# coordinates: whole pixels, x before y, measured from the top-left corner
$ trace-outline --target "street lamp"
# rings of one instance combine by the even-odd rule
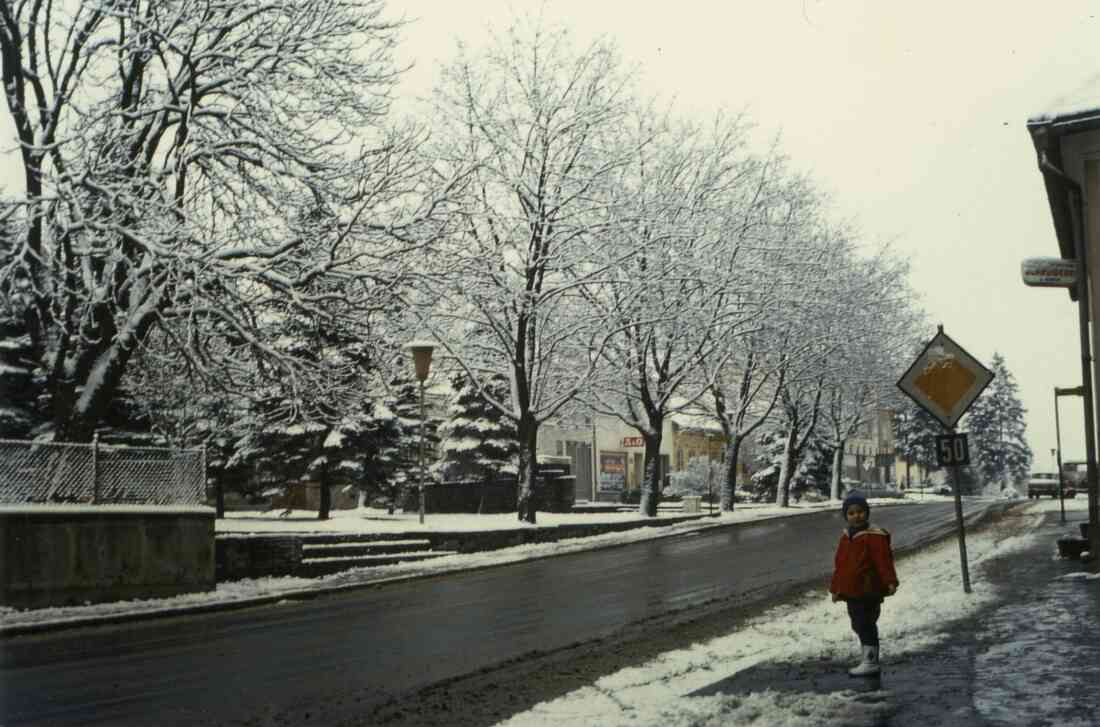
[[[406,344],[404,348],[411,351],[415,368],[416,377],[419,381],[420,411],[421,422],[420,427],[419,462],[420,473],[419,488],[419,523],[424,524],[425,504],[425,441],[426,437],[425,428],[426,418],[424,389],[426,380],[429,374],[432,355],[436,342],[424,340],[415,340]]]

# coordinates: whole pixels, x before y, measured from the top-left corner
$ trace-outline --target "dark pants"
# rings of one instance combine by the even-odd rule
[[[877,622],[881,612],[882,601],[878,598],[864,598],[862,599],[847,599],[847,607],[853,631],[857,634],[862,645],[879,647],[879,637]]]

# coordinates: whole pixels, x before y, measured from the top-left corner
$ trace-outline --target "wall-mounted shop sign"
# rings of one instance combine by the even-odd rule
[[[1072,287],[1076,284],[1077,276],[1077,261],[1051,257],[1025,258],[1021,264],[1021,273],[1025,285],[1036,287]]]

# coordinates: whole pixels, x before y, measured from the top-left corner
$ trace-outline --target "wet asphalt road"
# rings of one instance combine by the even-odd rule
[[[628,623],[718,600],[733,605],[763,601],[826,576],[842,522],[835,512],[778,519],[505,566],[368,588],[336,596],[245,610],[19,637],[0,641],[0,725],[224,725],[329,724],[363,715],[378,704],[444,679],[472,672],[503,661],[613,634]],[[942,502],[929,505],[875,508],[874,522],[891,530],[898,550],[954,531],[953,504]]]

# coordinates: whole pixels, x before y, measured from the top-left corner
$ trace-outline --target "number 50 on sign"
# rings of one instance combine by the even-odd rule
[[[941,466],[964,465],[970,465],[968,441],[967,434],[936,435],[936,450],[937,464]]]

